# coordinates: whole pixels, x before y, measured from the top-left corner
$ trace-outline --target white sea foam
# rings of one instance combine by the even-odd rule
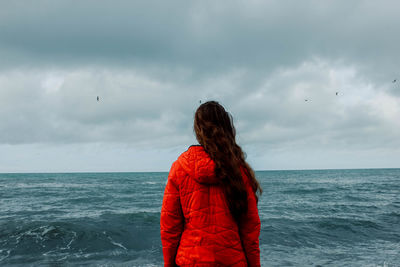
[[[76,237],[77,237],[77,233],[75,231],[71,232],[73,233],[73,236],[70,241],[67,245],[66,248],[61,248],[62,250],[66,249],[70,249],[70,247],[73,241],[75,241]]]
[[[125,250],[126,250],[128,249],[121,244],[122,243],[115,242],[111,240],[110,240],[112,244],[122,248]]]
[[[151,185],[158,184],[158,182],[148,181],[140,183],[143,184],[147,184]]]
[[[51,226],[49,227],[43,227],[44,229],[42,233],[40,234],[43,236],[47,234],[49,232],[57,228],[53,227],[55,226]]]
[[[109,236],[107,236],[107,237],[113,245],[117,246],[124,249],[125,250],[127,250],[127,248],[120,243],[116,242]],[[104,231],[103,233],[105,233]]]
[[[0,250],[0,262],[9,257],[10,256],[11,250],[6,250],[8,251],[4,250]],[[4,253],[4,251],[6,255],[3,256],[2,254]]]

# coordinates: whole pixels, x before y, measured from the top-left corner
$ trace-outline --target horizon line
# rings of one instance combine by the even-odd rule
[[[170,171],[63,171],[57,171],[51,172],[53,171],[43,172],[36,171],[34,172],[0,172],[0,174],[62,174],[85,173],[167,173]],[[368,168],[326,168],[316,169],[312,168],[308,169],[307,168],[303,169],[270,169],[258,170],[254,170],[255,172],[284,171],[310,171],[333,170],[369,170],[392,169],[400,169],[400,167],[372,167]]]

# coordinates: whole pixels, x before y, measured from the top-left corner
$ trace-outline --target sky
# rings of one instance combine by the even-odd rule
[[[191,145],[197,143],[193,133],[193,117],[200,101],[217,100],[232,114],[237,132],[237,141],[247,155],[247,160],[255,170],[361,168],[400,168],[400,67],[399,1],[151,1],[56,1],[52,0],[24,1],[1,1],[0,17],[0,172],[61,172],[168,171],[173,161]]]

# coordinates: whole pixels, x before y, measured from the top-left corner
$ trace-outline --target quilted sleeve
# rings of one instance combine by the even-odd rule
[[[241,219],[240,224],[240,235],[245,252],[247,258],[248,266],[251,267],[256,266],[260,266],[260,254],[259,243],[260,227],[261,225],[255,195],[249,183],[245,182],[247,192],[248,196],[248,210],[246,215]]]
[[[183,216],[180,201],[179,192],[176,183],[177,161],[172,166],[169,174],[167,184],[164,192],[164,196],[161,211],[160,228],[162,245],[163,249],[164,262],[164,266],[176,266],[175,259],[180,240],[181,235],[183,230]]]

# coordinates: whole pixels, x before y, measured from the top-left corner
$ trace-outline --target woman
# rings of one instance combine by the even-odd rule
[[[161,212],[161,219],[160,223],[164,260],[164,266],[260,266],[260,255],[259,244],[260,222],[257,206],[258,196],[262,191],[253,171],[244,158],[244,154],[235,141],[235,130],[231,117],[220,104],[214,101],[210,101],[200,105],[196,112],[194,120],[194,129],[199,145],[190,147],[172,165],[165,190]]]

